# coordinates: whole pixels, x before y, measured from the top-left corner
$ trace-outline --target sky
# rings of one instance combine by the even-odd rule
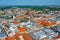
[[[0,5],[60,5],[60,0],[0,0]]]

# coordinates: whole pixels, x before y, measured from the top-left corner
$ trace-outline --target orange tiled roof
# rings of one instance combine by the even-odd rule
[[[43,25],[47,23],[47,20],[42,20],[42,23]]]
[[[7,38],[4,39],[6,40],[16,40],[16,39],[11,37],[7,37]]]
[[[24,40],[33,40],[32,37],[25,33],[21,34],[16,33],[14,36],[16,39],[17,40],[22,40],[18,37],[22,35]]]
[[[20,40],[19,36],[23,34],[16,33],[13,37],[17,39],[15,40]]]
[[[25,33],[23,34],[24,40],[33,40],[32,37]]]
[[[57,23],[53,21],[52,23],[51,21],[51,25],[53,25],[57,24]]]
[[[60,39],[60,36],[57,36],[57,38],[56,36],[54,40]]]
[[[19,27],[20,32],[26,32],[26,28],[25,27],[21,27],[20,29]]]
[[[19,22],[15,21],[16,22],[12,22],[15,24],[19,24]]]
[[[17,16],[18,20],[20,18],[25,18],[27,16],[23,15],[21,16]]]

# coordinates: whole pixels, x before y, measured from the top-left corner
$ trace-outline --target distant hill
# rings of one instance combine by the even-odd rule
[[[46,9],[53,10],[60,10],[60,6],[51,5],[47,5],[39,6],[4,6],[0,5],[0,10],[9,9],[14,7],[21,8],[30,8],[38,10]]]

